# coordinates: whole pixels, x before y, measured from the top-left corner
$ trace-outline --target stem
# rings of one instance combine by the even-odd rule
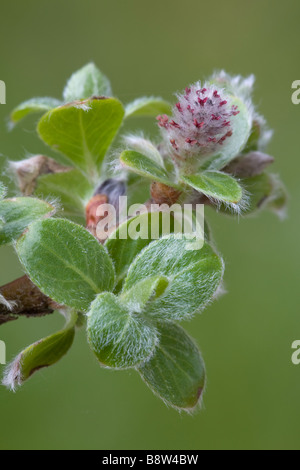
[[[36,317],[52,314],[55,309],[59,307],[57,304],[42,293],[30,280],[27,276],[24,276],[0,288],[0,293],[8,303],[11,303],[11,310],[4,304],[0,303],[0,325],[9,321],[16,320],[19,316]]]

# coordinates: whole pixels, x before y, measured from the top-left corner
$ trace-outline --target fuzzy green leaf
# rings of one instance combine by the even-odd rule
[[[3,384],[14,391],[17,386],[20,386],[36,372],[43,368],[51,366],[57,363],[61,358],[67,354],[73,343],[75,334],[75,325],[77,317],[77,314],[72,314],[70,319],[64,329],[58,332],[40,340],[28,347],[18,355],[14,361],[9,365],[5,373]]]
[[[154,277],[147,278],[141,281],[134,285],[131,289],[124,292],[120,297],[121,301],[130,307],[135,309],[138,311],[142,311],[143,309],[149,301],[159,297],[164,293],[169,284],[168,278],[161,276],[152,276]]]
[[[160,167],[165,168],[163,159],[160,152],[154,144],[150,141],[140,136],[132,135],[127,135],[124,140],[126,145],[132,150],[142,154],[158,164]]]
[[[151,232],[151,227],[153,227],[153,218],[159,225],[157,232],[158,238],[169,233],[163,233],[164,228],[161,223],[161,216],[158,214],[155,215],[147,212],[147,213],[132,218],[121,224],[116,231],[108,239],[105,245],[114,263],[116,271],[117,286],[119,290],[131,264],[139,253],[153,240]],[[140,238],[135,238],[131,227],[137,228],[144,235]],[[172,234],[173,229],[172,223],[170,229]]]
[[[54,98],[44,97],[39,98],[34,98],[27,101],[19,105],[12,111],[11,116],[11,120],[13,124],[17,123],[27,116],[31,114],[41,113],[45,113],[53,109],[62,105],[62,102]]]
[[[244,215],[252,214],[257,211],[267,208],[276,214],[279,218],[283,219],[285,218],[288,199],[287,191],[283,184],[280,180],[277,175],[265,173],[263,173],[254,177],[243,179],[243,184],[249,195],[249,205]]]
[[[55,150],[63,154],[71,163],[82,171],[93,181],[97,181],[103,160],[107,151],[113,140],[123,120],[124,110],[120,102],[115,99],[109,99],[90,100],[75,102],[61,107],[47,113],[40,121],[38,127],[38,131],[41,138],[51,147]]]
[[[160,165],[155,161],[151,159],[147,156],[143,155],[139,152],[127,150],[122,153],[120,157],[121,164],[126,168],[143,177],[174,187],[178,187],[171,178],[168,174],[164,167]]]
[[[264,208],[269,198],[272,191],[272,185],[270,175],[266,173],[262,173],[261,175],[257,175],[253,177],[246,178],[242,180],[243,186],[247,191],[249,195],[249,200],[247,209],[245,211],[245,215],[251,214],[258,210]]]
[[[0,246],[10,243],[20,237],[26,228],[33,222],[40,219],[51,216],[55,213],[55,207],[47,202],[35,198],[27,197],[20,197],[12,199],[5,199],[0,202],[0,219],[4,223],[0,225]]]
[[[99,293],[112,290],[114,285],[114,271],[112,263],[106,251],[86,229],[67,220],[59,219],[48,219],[43,221],[32,224],[16,245],[17,252],[24,267],[31,280],[37,285],[44,294],[59,303],[83,311],[87,311],[91,303]]]
[[[112,96],[112,92],[110,83],[106,76],[96,67],[94,63],[90,63],[85,66],[73,74],[68,81],[64,91],[63,95],[65,102],[68,102],[90,98],[94,96],[100,97],[101,96]]]
[[[172,109],[171,104],[161,98],[151,97],[142,97],[144,98],[139,98],[132,102],[126,105],[125,110],[126,110],[125,117],[140,117],[144,116],[155,117],[161,114],[166,114],[170,115],[172,113]]]
[[[62,210],[59,209],[57,215],[67,218],[77,223],[84,224],[85,222],[85,209],[86,205],[93,194],[93,187],[82,173],[78,170],[75,169],[67,172],[43,175],[38,178],[35,193],[39,197],[49,200],[55,198],[59,203]]]
[[[233,159],[238,156],[246,145],[250,135],[252,126],[252,117],[249,109],[245,103],[240,99],[234,96],[230,102],[230,104],[238,106],[239,115],[231,117],[231,126],[233,134],[231,137],[226,140],[219,155],[215,156],[210,159],[203,165],[203,169],[215,170],[219,170],[223,168]]]
[[[221,282],[223,275],[223,263],[208,244],[204,244],[203,248],[199,250],[189,250],[187,240],[173,234],[160,240],[153,242],[138,255],[130,267],[124,286],[124,293],[143,280],[155,276],[161,276],[167,279],[169,283],[163,294],[146,305],[145,314],[167,320],[181,320],[189,318],[194,314],[203,310],[215,293]]]
[[[158,341],[156,328],[150,324],[147,320],[120,302],[118,298],[110,293],[105,293],[98,296],[96,300],[94,301],[88,314],[88,340],[93,351],[102,365],[112,368],[127,368],[134,367],[140,364],[150,357],[154,350]]]
[[[245,153],[254,152],[258,150],[259,146],[259,139],[261,138],[261,134],[262,130],[260,125],[258,121],[253,121],[251,131],[246,145],[244,149],[243,148],[243,153]]]
[[[205,386],[205,365],[197,346],[182,328],[172,323],[158,323],[158,329],[160,336],[160,341],[152,358],[143,365],[138,370],[142,378],[155,394],[159,396],[166,404],[178,409],[192,411],[198,403],[200,399]]]
[[[129,172],[127,176],[127,196],[128,198],[127,202],[129,207],[135,204],[139,204],[143,201],[147,201],[151,198],[149,180],[141,177],[133,172]]]
[[[181,177],[184,182],[196,190],[204,194],[210,198],[230,204],[238,204],[241,200],[243,196],[243,192],[241,187],[237,181],[232,177],[222,172],[210,171],[206,171],[199,174]]]

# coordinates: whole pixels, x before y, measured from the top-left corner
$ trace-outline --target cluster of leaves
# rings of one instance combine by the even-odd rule
[[[186,250],[186,238],[170,234],[157,240],[120,237],[120,230],[129,232],[131,223],[139,224],[144,217],[151,225],[151,213],[126,220],[107,240],[104,246],[86,229],[85,211],[87,204],[101,183],[111,175],[111,147],[124,120],[134,116],[172,115],[172,105],[160,98],[141,98],[124,107],[120,101],[113,97],[109,80],[91,63],[71,76],[63,93],[63,101],[50,98],[35,98],[20,105],[11,114],[13,125],[31,113],[44,113],[37,125],[38,136],[54,151],[54,160],[44,156],[35,156],[24,161],[11,163],[24,196],[5,199],[6,191],[0,182],[0,246],[13,243],[25,272],[42,293],[50,298],[67,320],[64,329],[26,348],[8,368],[3,383],[14,389],[39,369],[56,363],[70,348],[82,317],[86,318],[88,341],[101,365],[108,368],[137,370],[149,387],[169,405],[178,409],[191,410],[198,404],[205,385],[205,366],[198,347],[178,323],[202,311],[215,296],[223,279],[224,263],[206,238],[202,250]],[[244,98],[241,81],[236,82],[226,75],[221,74],[211,80],[217,84],[219,79],[234,102],[239,104],[239,114],[234,124],[233,136],[218,155],[213,155],[198,167],[197,173],[178,171],[171,155],[160,141],[158,145],[139,136],[127,136],[118,167],[114,169],[115,177],[126,185],[129,200],[142,203],[148,199],[149,183],[156,182],[178,191],[182,202],[206,198],[212,206],[225,211],[229,207],[251,213],[265,205],[282,213],[285,203],[285,192],[277,178],[264,171],[273,158],[263,153],[265,124]],[[0,304],[7,306],[4,299],[0,294]]]

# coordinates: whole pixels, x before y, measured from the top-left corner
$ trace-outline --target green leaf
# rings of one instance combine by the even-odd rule
[[[124,110],[120,102],[115,99],[109,99],[89,100],[72,103],[61,107],[47,113],[40,121],[38,127],[38,131],[41,138],[51,147],[64,155],[75,166],[85,173],[92,182],[97,182],[102,163],[106,153],[114,138],[123,120]]]
[[[263,208],[267,203],[272,192],[272,184],[269,173],[262,173],[261,175],[257,175],[253,177],[242,179],[243,187],[244,187],[249,195],[248,207],[245,211],[245,215],[251,214]]]
[[[175,324],[169,322],[163,323],[158,323],[158,330],[160,334],[160,341],[152,358],[143,365],[138,370],[142,378],[155,394],[159,396],[166,404],[181,410],[192,411],[199,402],[205,386],[205,365],[198,349],[196,345],[183,329]]]
[[[3,183],[0,180],[0,200],[1,200],[5,197],[6,193],[6,189]]]
[[[241,187],[237,181],[232,177],[222,172],[210,171],[206,171],[199,174],[181,177],[184,182],[196,190],[211,198],[231,204],[238,204],[241,200],[243,196],[243,192]]]
[[[93,187],[86,178],[82,174],[79,170],[75,169],[67,172],[43,175],[38,178],[35,193],[38,197],[44,198],[48,200],[52,198],[58,199],[60,205],[63,210],[58,210],[57,214],[65,218],[67,218],[77,223],[85,224],[85,209],[86,205],[92,196],[94,191]]]
[[[122,153],[120,157],[121,164],[126,168],[141,176],[177,188],[179,187],[172,180],[170,176],[164,168],[155,161],[144,155],[140,153],[135,151],[127,150]]]
[[[55,211],[55,207],[47,202],[35,198],[27,197],[20,197],[12,199],[5,199],[0,202],[0,217],[4,223],[0,225],[0,246],[10,243],[20,237],[26,228],[33,222],[40,219],[54,215]]]
[[[143,309],[149,301],[159,297],[164,293],[169,284],[168,278],[161,276],[152,276],[154,277],[147,278],[141,281],[136,284],[129,290],[124,292],[120,297],[121,301],[130,307],[142,312]]]
[[[94,96],[100,97],[101,96],[112,96],[112,92],[110,83],[106,76],[102,74],[100,70],[96,67],[94,63],[89,63],[81,69],[74,73],[69,80],[64,90],[63,95],[65,102],[69,102],[78,100],[87,99]]]
[[[114,285],[114,271],[112,263],[106,251],[86,229],[69,221],[61,219],[49,219],[32,224],[15,246],[20,259],[26,271],[33,283],[37,285],[44,294],[59,303],[83,311],[87,311],[91,303],[99,293],[112,290]]]
[[[128,199],[127,202],[129,207],[135,204],[139,204],[143,201],[147,201],[151,198],[150,189],[150,183],[148,179],[140,177],[140,176],[132,172],[127,174],[127,195]]]
[[[67,354],[73,343],[75,334],[75,326],[77,318],[76,314],[72,313],[64,329],[43,339],[40,340],[28,347],[18,355],[14,361],[8,367],[5,373],[3,384],[14,391],[18,385],[19,387],[36,372],[43,368],[51,366],[57,363],[61,358]]]
[[[224,268],[222,260],[217,256],[209,245],[205,243],[201,250],[189,250],[187,241],[184,237],[178,238],[178,235],[171,235],[160,240],[153,242],[138,255],[130,267],[123,291],[124,293],[143,280],[155,276],[161,276],[168,279],[169,284],[162,295],[148,303],[144,313],[153,317],[170,320],[181,320],[189,318],[197,312],[201,312],[214,295],[222,280]]]
[[[253,121],[251,130],[245,149],[243,149],[243,153],[247,154],[248,153],[257,151],[259,146],[259,141],[261,137],[261,134],[262,130],[260,125],[258,121]]]
[[[251,132],[252,122],[252,117],[249,109],[245,103],[240,99],[234,96],[230,102],[233,105],[238,106],[239,114],[231,118],[231,126],[233,134],[230,138],[228,138],[222,148],[220,155],[215,156],[210,159],[204,164],[203,169],[215,170],[219,170],[225,167],[233,158],[237,157],[246,145]]]
[[[155,221],[159,226],[157,232],[158,238],[171,232],[164,233],[164,228],[161,223],[161,215],[147,212],[147,213],[132,218],[122,223],[118,228],[107,240],[105,245],[114,263],[116,271],[117,287],[117,291],[119,291],[130,266],[138,254],[152,241],[153,241],[151,228],[153,227],[153,219],[155,216]],[[134,238],[132,228],[136,229],[136,227],[140,227],[141,233],[144,234],[142,238]],[[170,228],[172,233],[173,228],[172,223]]]
[[[39,98],[34,98],[27,101],[19,105],[12,111],[11,116],[11,120],[13,124],[17,123],[27,116],[31,114],[44,113],[62,105],[62,102],[56,99],[47,97],[43,97]]]
[[[149,158],[153,161],[157,163],[160,167],[165,168],[163,159],[159,151],[155,145],[150,141],[139,136],[131,135],[127,135],[124,139],[125,144],[131,149]]]
[[[254,177],[243,179],[243,184],[249,195],[249,203],[245,215],[250,215],[260,210],[267,208],[273,212],[281,219],[285,219],[288,200],[287,190],[276,174],[263,173]]]
[[[132,102],[126,105],[125,110],[126,110],[125,117],[140,117],[144,116],[155,117],[161,114],[166,114],[170,115],[172,113],[172,109],[171,104],[161,98],[151,97],[142,97],[144,98],[139,98]]]
[[[112,368],[128,368],[137,366],[151,356],[158,342],[157,332],[155,327],[150,324],[147,320],[120,302],[118,298],[110,293],[105,293],[98,296],[96,300],[94,301],[88,314],[88,340],[93,351],[102,365]]]

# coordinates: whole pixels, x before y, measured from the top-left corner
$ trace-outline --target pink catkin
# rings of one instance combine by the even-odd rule
[[[238,106],[230,105],[230,100],[223,91],[214,86],[208,85],[201,87],[201,83],[197,83],[187,88],[184,93],[178,96],[178,102],[175,104],[171,118],[166,115],[158,116],[157,120],[164,136],[181,158],[187,158],[197,156],[208,156],[218,153],[220,148],[228,138],[232,137],[231,118],[239,114]]]

